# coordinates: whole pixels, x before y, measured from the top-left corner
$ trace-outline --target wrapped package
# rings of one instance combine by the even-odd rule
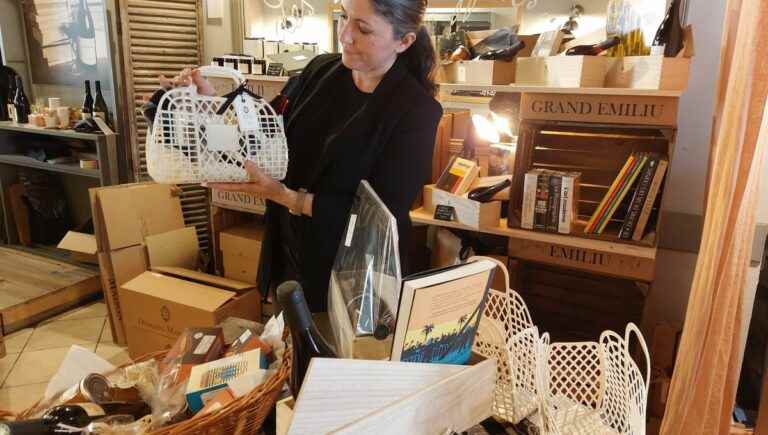
[[[374,335],[379,339],[384,339],[393,331],[398,305],[401,276],[396,219],[368,183],[364,179],[359,186],[350,212],[350,216],[336,256],[330,277],[328,303],[329,317],[340,357],[352,357],[350,343],[354,338]]]

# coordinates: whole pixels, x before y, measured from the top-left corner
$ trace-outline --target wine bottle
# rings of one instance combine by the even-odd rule
[[[75,11],[75,18],[74,23],[76,27],[75,32],[75,47],[77,59],[77,63],[82,67],[91,69],[95,69],[97,60],[95,38],[95,32],[93,18],[87,4],[87,0],[80,0]]]
[[[511,186],[511,180],[508,178],[500,182],[490,186],[476,188],[469,192],[468,198],[475,201],[483,203],[491,201],[496,194],[510,186]]]
[[[93,109],[94,101],[91,92],[90,81],[85,79],[85,95],[82,107],[82,119],[87,119],[92,118],[93,114]]]
[[[569,56],[574,55],[580,55],[595,56],[613,47],[618,45],[621,41],[619,37],[615,36],[604,41],[594,45],[581,45],[575,46],[567,50],[565,54]]]
[[[91,423],[112,415],[127,415],[137,419],[141,418],[151,413],[151,409],[145,402],[129,403],[112,402],[97,405],[92,403],[86,403],[56,406],[47,411],[41,418],[9,422],[0,422],[0,434],[17,435],[44,435],[64,433],[72,433],[67,427],[84,428]]]
[[[651,49],[651,55],[663,55],[666,57],[675,57],[683,47],[683,30],[681,22],[681,0],[673,0],[664,19],[657,30]]]
[[[286,281],[276,289],[277,298],[282,308],[291,334],[293,350],[292,372],[290,379],[290,386],[293,396],[297,398],[311,359],[315,357],[326,357],[335,358],[336,354],[320,333],[312,319],[301,285],[295,281]]]
[[[16,116],[16,122],[22,124],[29,123],[29,116],[31,109],[29,101],[23,89],[23,83],[20,76],[16,76],[16,91],[14,99],[14,105]]]
[[[105,121],[110,126],[109,110],[107,105],[102,94],[101,89],[100,81],[96,79],[95,84],[95,89],[96,93],[94,101],[92,108],[92,116],[99,117]]]
[[[0,116],[1,120],[15,122],[15,108],[13,104],[13,98],[14,100],[16,90],[15,85],[15,78],[17,75],[14,70],[6,66],[0,66],[0,73],[5,74],[5,82],[0,81],[4,84],[2,91],[7,92],[1,95],[0,104],[2,104],[2,111],[4,116]]]
[[[521,50],[526,46],[522,40],[518,40],[517,42],[510,46],[506,48],[489,51],[479,56],[480,60],[488,60],[511,61],[517,54]]]

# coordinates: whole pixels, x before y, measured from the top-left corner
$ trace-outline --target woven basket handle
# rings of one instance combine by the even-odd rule
[[[646,342],[640,330],[633,322],[629,322],[626,327],[625,334],[625,344],[628,348],[632,332],[636,335],[637,339],[640,344],[644,354],[646,365],[645,384],[647,392],[649,387],[651,367],[649,353]]]

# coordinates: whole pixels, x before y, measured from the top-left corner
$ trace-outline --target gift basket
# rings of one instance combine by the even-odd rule
[[[270,177],[283,180],[287,169],[288,153],[282,119],[265,100],[248,89],[244,78],[239,72],[229,68],[213,66],[204,66],[199,69],[204,77],[227,77],[236,83],[236,89],[223,96],[208,96],[199,94],[194,84],[169,90],[160,99],[153,123],[147,135],[146,152],[148,173],[155,181],[161,183],[239,182],[249,181],[244,162],[251,160]]]
[[[56,433],[72,433],[116,435],[227,434],[256,434],[273,408],[290,375],[293,350],[286,344],[287,332],[284,328],[281,316],[267,324],[261,336],[253,329],[247,328],[226,346],[221,328],[189,328],[184,331],[171,349],[150,354],[106,373],[92,373],[70,387],[38,402],[30,408],[16,415],[16,421],[31,422],[74,409],[93,407],[106,410],[119,404],[124,407],[86,425],[57,423]],[[203,379],[199,392],[191,387],[196,379]],[[225,386],[212,386],[217,382],[226,382]],[[200,407],[196,407],[196,398],[200,398]],[[10,413],[0,413],[3,417],[9,417]]]
[[[401,276],[396,220],[369,184],[364,179],[359,186],[351,208],[349,220],[342,238],[331,273],[328,301],[330,322],[339,348],[337,352],[343,357],[353,357],[349,345],[354,337],[373,336],[380,340],[387,338],[394,330],[400,290]]]

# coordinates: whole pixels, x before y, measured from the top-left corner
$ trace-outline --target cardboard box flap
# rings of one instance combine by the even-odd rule
[[[95,255],[97,251],[96,237],[93,235],[72,231],[68,231],[65,236],[58,245],[57,248],[89,255]]]
[[[159,234],[146,236],[144,240],[146,245],[149,263],[150,267],[170,266],[191,269],[197,268],[199,249],[199,244],[197,234],[195,227],[186,227]]]
[[[100,222],[103,226],[104,234],[108,249],[113,250],[144,243],[144,236],[158,234],[185,227],[179,197],[175,194],[171,185],[157,184],[135,184],[102,189],[98,189],[95,194],[98,205],[97,209],[101,214]]]
[[[228,252],[239,255],[258,257],[261,251],[260,244],[264,238],[264,227],[259,225],[251,224],[246,224],[226,229],[220,233],[221,251]],[[258,267],[257,263],[254,267]]]
[[[152,271],[164,274],[170,276],[180,278],[197,283],[232,291],[241,292],[252,289],[256,286],[252,284],[192,270],[177,267],[161,266],[159,267],[152,267]]]
[[[150,296],[173,301],[185,305],[208,311],[214,311],[236,296],[235,292],[225,290],[153,272],[145,272],[123,285],[123,289]]]

